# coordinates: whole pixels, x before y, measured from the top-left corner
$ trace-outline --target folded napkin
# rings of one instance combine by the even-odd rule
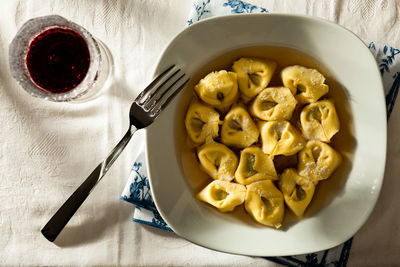
[[[152,198],[149,183],[145,157],[144,142],[141,143],[142,147],[134,163],[132,171],[120,198],[135,205],[134,212],[133,221],[172,231],[164,221],[158,212]],[[381,73],[385,90],[387,111],[387,120],[389,118],[394,106],[400,85],[400,50],[386,45],[370,41],[364,41],[375,57]],[[238,0],[199,0],[194,2],[187,24],[190,25],[204,18],[229,14],[260,13],[266,13],[270,12],[268,9]],[[347,262],[351,247],[352,238],[343,244],[331,249],[315,253],[284,257],[267,257],[265,258],[277,263],[289,266],[298,265],[312,265],[319,264],[324,265],[345,266]]]

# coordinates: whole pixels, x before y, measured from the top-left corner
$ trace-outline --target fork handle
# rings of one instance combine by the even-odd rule
[[[49,241],[53,242],[68,222],[78,209],[88,196],[92,190],[102,178],[109,169],[114,162],[121,153],[128,143],[136,130],[135,126],[131,125],[130,128],[121,140],[104,161],[97,166],[87,178],[78,188],[66,201],[58,210],[48,222],[42,229],[41,232]]]

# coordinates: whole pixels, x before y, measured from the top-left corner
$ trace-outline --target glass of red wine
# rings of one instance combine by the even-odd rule
[[[26,91],[33,96],[57,102],[63,102],[67,101],[80,102],[91,99],[98,95],[101,90],[109,84],[113,68],[111,55],[104,45],[81,26],[57,15],[33,18],[26,22],[20,29],[12,41],[9,48],[9,62],[11,74]]]

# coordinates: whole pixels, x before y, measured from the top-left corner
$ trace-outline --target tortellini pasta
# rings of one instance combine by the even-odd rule
[[[218,136],[219,126],[220,121],[219,118],[220,117],[219,113],[209,106],[202,104],[197,101],[192,101],[187,112],[185,120],[185,125],[188,135],[193,142],[197,144],[203,144],[207,140],[213,139]]]
[[[277,65],[277,63],[271,60],[262,59],[258,58],[241,58],[233,63],[232,70],[237,73],[238,83],[239,87],[242,97],[245,102],[249,101],[265,88],[267,87],[272,77]]]
[[[260,131],[261,132],[262,148],[263,152],[269,155],[273,156],[278,155],[282,155],[289,156],[295,154],[303,148],[305,144],[305,141],[301,134],[287,121],[273,121],[262,123]]]
[[[304,136],[308,139],[312,139],[319,140],[325,142],[330,142],[331,138],[338,132],[340,128],[340,124],[336,110],[332,100],[322,100],[315,103],[311,103],[304,108],[301,113],[300,118],[302,129]]]
[[[284,86],[290,89],[300,103],[311,103],[315,102],[329,91],[328,85],[325,84],[325,77],[318,71],[314,69],[307,68],[297,65],[287,67],[282,70],[281,75],[282,81]]]
[[[252,115],[260,119],[268,121],[277,120],[290,120],[293,112],[296,106],[297,102],[293,95],[289,89],[284,87],[269,87],[260,92],[250,106],[250,111]]]
[[[221,110],[225,110],[227,108],[236,101],[238,95],[238,91],[237,74],[233,72],[228,72],[225,70],[220,70],[222,71],[213,72],[209,74],[205,77],[199,81],[199,83],[195,86],[195,90],[202,101]]]
[[[261,224],[276,228],[281,227],[285,213],[285,206],[301,219],[312,200],[319,181],[329,178],[342,162],[342,156],[327,144],[340,129],[340,123],[333,101],[324,97],[330,89],[325,83],[325,78],[319,71],[298,65],[286,66],[280,73],[282,84],[276,83],[278,77],[273,77],[278,64],[272,60],[250,57],[244,57],[232,63],[232,71],[223,70],[210,73],[198,82],[194,89],[198,97],[194,97],[186,113],[185,122],[186,131],[191,141],[190,146],[196,149],[200,168],[211,178],[207,186],[196,194],[196,198],[213,206],[222,212],[229,212],[241,205],[254,220]]]
[[[342,156],[329,145],[319,141],[312,140],[307,143],[305,147],[298,155],[298,166],[299,174],[303,176],[313,180],[315,182],[329,178],[330,176],[342,162]]]
[[[221,130],[221,142],[227,145],[239,148],[243,148],[251,145],[257,141],[259,136],[259,131],[256,125],[251,117],[247,111],[243,106],[238,105],[234,107],[229,111],[225,117]]]
[[[272,159],[268,155],[264,153],[260,147],[255,146],[251,146],[246,148],[241,151],[240,155],[240,159],[238,167],[235,173],[235,179],[238,183],[246,185],[259,180],[270,179],[274,180],[278,179],[278,177]]]
[[[237,205],[241,205],[244,201],[246,193],[246,186],[238,184],[219,180],[215,180],[206,186],[202,191],[197,194],[197,198],[212,205],[222,212],[226,212],[233,211]]]
[[[216,142],[212,142],[205,144],[199,148],[198,152],[198,156],[202,169],[214,179],[218,180],[229,181],[234,180],[234,174],[236,170],[238,163],[238,158],[234,152],[224,145]]]
[[[248,213],[258,222],[265,225],[270,226],[277,228],[281,227],[284,214],[284,202],[282,193],[275,187],[274,183],[270,180],[261,180],[253,183],[247,186],[247,190],[245,200],[245,208]]]
[[[312,199],[314,194],[315,188],[315,184],[311,181],[306,178],[299,175],[295,169],[286,169],[281,175],[279,184],[284,197],[285,203],[292,211],[297,217],[301,218]]]

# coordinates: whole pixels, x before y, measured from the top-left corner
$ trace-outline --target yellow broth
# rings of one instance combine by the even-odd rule
[[[287,47],[264,46],[260,47],[250,47],[239,49],[223,54],[199,69],[190,81],[178,104],[178,109],[175,120],[175,142],[177,154],[182,172],[194,196],[213,180],[206,173],[201,170],[196,154],[196,149],[187,136],[184,124],[184,120],[187,109],[194,94],[194,86],[204,77],[211,72],[222,70],[231,70],[232,63],[242,57],[254,57],[270,59],[277,62],[277,68],[268,87],[277,86],[282,86],[280,75],[281,70],[287,66],[298,65],[316,69],[326,77],[325,83],[329,86],[329,93],[320,99],[333,98],[340,122],[340,130],[332,139],[330,145],[343,156],[343,162],[329,179],[318,182],[313,199],[305,212],[304,217],[310,217],[329,204],[342,189],[352,168],[352,161],[356,144],[350,107],[346,91],[329,71],[327,67],[321,64],[311,56],[300,51]],[[274,162],[278,175],[286,168],[292,167],[297,169],[297,154],[292,156],[275,156]],[[245,221],[250,224],[265,227],[254,222],[246,213],[242,204],[229,214],[234,220]],[[290,210],[286,207],[282,230],[288,227],[298,220]],[[303,106],[298,105],[290,122],[300,130],[299,116]],[[216,209],[210,206],[209,208],[219,214]],[[219,118],[223,121],[223,115]]]

